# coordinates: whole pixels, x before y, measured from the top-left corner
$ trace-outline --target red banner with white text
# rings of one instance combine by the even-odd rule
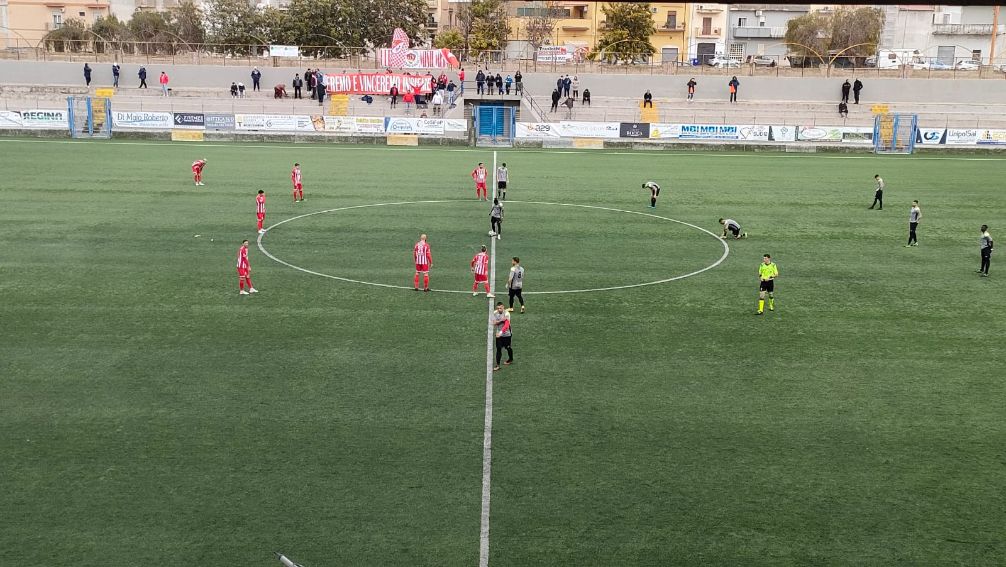
[[[325,80],[327,92],[334,94],[372,94],[387,95],[392,86],[397,86],[401,95],[408,91],[425,94],[431,92],[430,76],[383,73],[347,73],[326,75]]]

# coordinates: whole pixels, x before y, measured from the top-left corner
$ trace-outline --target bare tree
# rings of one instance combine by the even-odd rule
[[[532,16],[525,18],[524,28],[527,42],[535,52],[543,45],[548,44],[554,33],[557,21],[561,15],[561,11],[556,2],[550,0],[543,2],[532,2],[528,6],[532,11]]]

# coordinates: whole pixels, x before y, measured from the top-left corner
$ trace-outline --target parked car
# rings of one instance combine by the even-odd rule
[[[752,63],[756,66],[761,66],[774,67],[778,64],[775,59],[763,56],[756,56],[751,59],[751,63]]]
[[[871,56],[866,58],[865,63],[864,63],[866,67],[876,67],[877,65],[877,57],[875,56]]]
[[[918,61],[911,63],[914,70],[951,70],[955,67],[949,64],[935,60],[929,61]]]
[[[741,66],[741,61],[738,59],[732,59],[722,55],[717,55],[707,61],[708,65],[718,68],[732,68]]]
[[[955,69],[961,71],[975,71],[979,70],[980,64],[972,60],[962,60],[957,62]]]

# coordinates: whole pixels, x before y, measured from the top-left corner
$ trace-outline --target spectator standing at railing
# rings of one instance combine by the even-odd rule
[[[84,78],[85,80],[86,86],[89,86],[91,81],[91,76],[92,70],[88,63],[85,63],[83,71]]]
[[[697,86],[697,82],[695,80],[693,76],[688,82],[686,86],[687,86],[687,101],[692,103],[695,92],[695,87]]]
[[[450,109],[455,106],[455,93],[457,86],[454,81],[449,81],[446,90],[447,94],[446,103]]]
[[[260,86],[261,72],[255,66],[251,72],[251,76],[253,83],[253,91],[260,91]]]
[[[304,79],[308,90],[312,100],[316,99],[316,79],[314,71],[309,68],[305,73]]]
[[[647,89],[643,97],[643,108],[648,108],[646,107],[653,108],[652,100],[652,96],[651,91]]]
[[[515,74],[514,78],[515,82],[515,94],[520,94],[523,92],[522,75],[519,69],[518,69]]]
[[[508,74],[505,79],[505,86],[506,94],[509,95],[511,91],[511,87],[513,82],[513,77],[509,74]]]
[[[730,103],[737,103],[737,94],[739,87],[739,80],[734,75],[728,84],[728,88],[730,95]]]
[[[563,96],[569,97],[571,92],[572,82],[569,76],[567,74],[563,80]]]
[[[163,96],[166,97],[168,96],[168,89],[169,77],[163,70],[160,76],[159,81],[161,85]]]
[[[148,88],[146,83],[147,73],[145,67],[141,66],[138,72],[138,77],[140,81],[140,84],[138,88],[142,88],[144,89]]]
[[[849,99],[849,95],[852,87],[851,83],[846,79],[844,83],[843,83],[841,87],[842,101],[844,103],[848,103]]]
[[[860,92],[863,88],[863,84],[858,78],[854,81],[853,88],[854,100],[854,104],[860,104]]]
[[[393,109],[397,107],[397,102],[399,94],[399,90],[398,87],[393,85],[389,91],[390,103],[390,107]]]
[[[484,92],[485,75],[481,69],[477,72],[476,78],[477,90],[477,94],[481,95],[485,93]]]
[[[325,81],[325,77],[323,73],[318,69],[315,74],[317,84],[316,88],[319,107],[323,105],[326,89]]]
[[[491,72],[486,74],[487,90],[487,95],[494,95],[495,85],[495,76]]]
[[[294,78],[292,82],[292,86],[294,90],[294,99],[301,99],[302,95],[303,79],[301,78],[299,73],[297,73]]]
[[[459,81],[460,85],[460,94],[464,94],[464,89],[465,73],[464,68],[460,68],[458,74]]]
[[[582,96],[581,103],[581,105],[586,104],[587,106],[591,106],[591,94],[589,90],[590,89],[584,89]]]
[[[574,75],[572,79],[572,98],[575,100],[579,98],[579,83],[578,76]]]
[[[120,67],[118,63],[113,63],[112,67],[113,79],[113,88],[118,88],[118,85],[120,73]]]
[[[497,73],[495,79],[497,90],[497,94],[501,95],[503,94],[504,82],[503,78],[500,73]]]
[[[561,95],[558,89],[554,89],[551,96],[552,104],[550,109],[553,113],[557,111],[558,106]]]

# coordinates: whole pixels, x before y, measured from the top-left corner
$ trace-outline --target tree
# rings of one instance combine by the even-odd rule
[[[364,19],[357,24],[364,30],[364,38],[367,44],[373,46],[390,46],[394,29],[402,28],[415,44],[424,43],[428,37],[426,26],[429,17],[427,4],[426,0],[370,0],[369,5],[371,9],[362,14]]]
[[[543,45],[548,44],[553,36],[557,20],[560,18],[561,10],[553,0],[544,2],[534,2],[530,4],[531,16],[525,19],[524,25],[525,31],[525,39],[535,52]]]
[[[471,0],[470,3],[461,5],[458,13],[459,29],[465,39],[465,49],[469,52],[477,55],[487,52],[501,52],[505,49],[510,31],[506,0]]]
[[[44,38],[44,44],[47,50],[58,52],[78,52],[84,49],[89,42],[92,36],[89,32],[83,20],[73,18],[69,18],[63,22],[61,27],[48,33]]]
[[[183,0],[178,6],[171,10],[169,19],[171,31],[188,44],[203,44],[206,40],[206,34],[203,11],[191,0]]]
[[[124,44],[131,40],[131,33],[128,24],[118,19],[115,15],[105,17],[99,17],[94,23],[91,29],[96,36],[100,36],[101,42],[96,44],[96,52],[104,52],[105,48],[116,50],[120,50],[124,48]]]
[[[262,46],[260,23],[261,19],[255,9],[245,0],[209,0],[206,4],[206,27],[210,40],[218,45],[217,50],[234,55],[245,55],[255,52],[256,48]]]
[[[171,51],[176,40],[172,35],[166,13],[152,11],[136,11],[129,22],[129,29],[134,41],[139,42],[137,47],[140,52],[145,54],[156,53],[160,51]]]
[[[434,47],[439,49],[446,48],[452,50],[452,51],[461,49],[464,45],[465,41],[464,37],[458,29],[454,28],[450,28],[439,34],[435,38],[433,43]]]
[[[293,0],[286,11],[287,23],[292,31],[294,42],[302,46],[326,46],[305,48],[301,50],[307,56],[340,57],[344,56],[350,47],[361,47],[365,43],[363,30],[355,23],[361,21],[360,11],[366,7],[361,3],[355,4],[346,0]]]
[[[604,60],[613,61],[622,60],[629,62],[644,60],[657,51],[650,42],[650,38],[656,31],[651,15],[650,3],[619,3],[606,5],[602,8],[606,18],[605,31],[597,46],[598,52],[604,52]]]
[[[801,61],[794,61],[794,64],[801,65],[829,63],[832,55],[841,52],[843,57],[866,57],[875,53],[883,26],[884,18],[881,10],[868,7],[853,10],[839,9],[833,14],[825,14],[818,12],[812,12],[789,21],[785,38],[791,53],[799,57]]]

